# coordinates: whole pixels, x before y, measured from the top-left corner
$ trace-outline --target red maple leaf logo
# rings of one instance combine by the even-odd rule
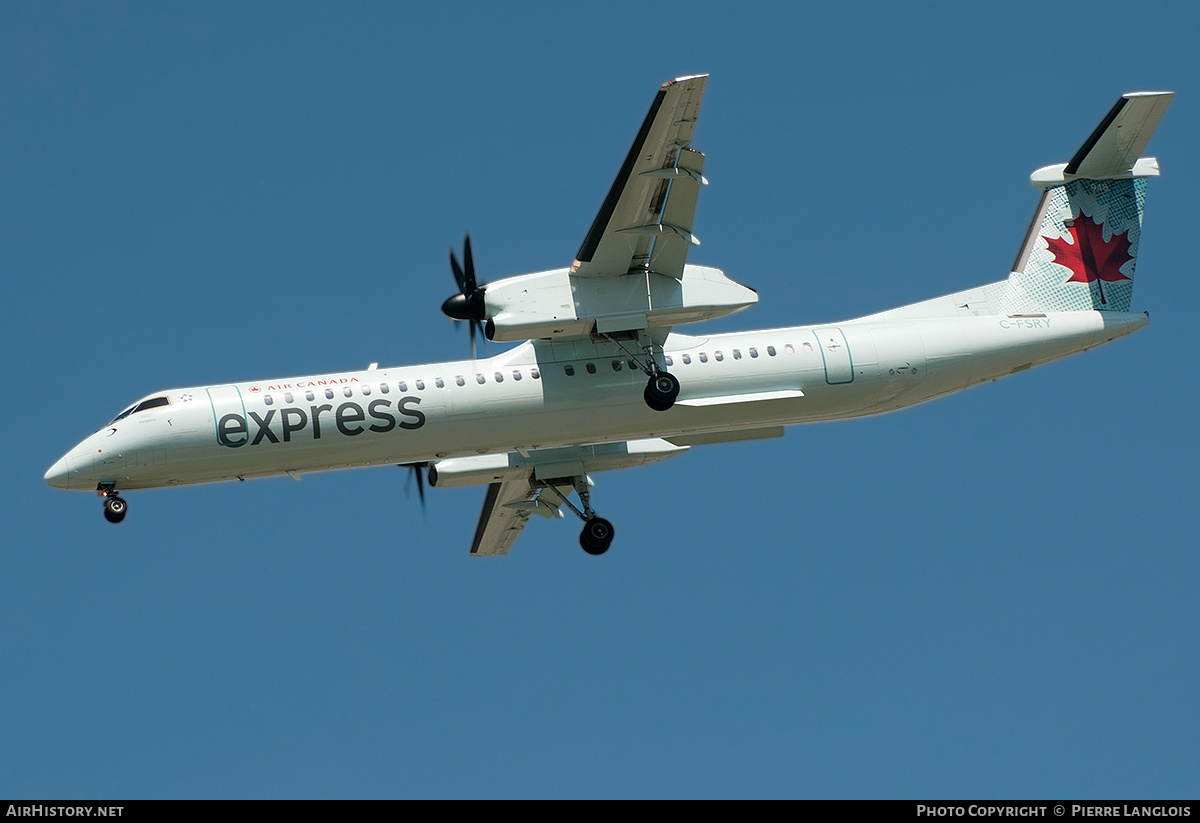
[[[1081,213],[1066,227],[1074,243],[1069,243],[1061,238],[1047,238],[1049,251],[1054,255],[1054,262],[1071,270],[1071,275],[1066,282],[1097,283],[1102,304],[1106,304],[1101,281],[1110,282],[1131,279],[1119,271],[1120,267],[1130,260],[1128,230],[1120,234],[1113,233],[1108,241],[1103,240],[1103,227]]]

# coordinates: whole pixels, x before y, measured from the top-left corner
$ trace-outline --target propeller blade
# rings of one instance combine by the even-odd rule
[[[459,264],[452,249],[450,252],[450,260],[454,277],[457,285],[461,294],[467,294],[467,289],[466,276]]]
[[[463,290],[468,296],[476,290],[477,286],[474,268],[469,234],[465,236],[464,251],[464,259],[466,283],[467,287]]]

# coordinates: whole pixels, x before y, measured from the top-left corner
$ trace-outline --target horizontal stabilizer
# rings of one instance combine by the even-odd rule
[[[1068,163],[1041,168],[1032,175],[1031,182],[1038,188],[1046,188],[1075,179],[1118,179],[1154,176],[1158,174],[1157,164],[1153,159],[1140,156],[1172,98],[1173,92],[1139,92],[1123,95]]]

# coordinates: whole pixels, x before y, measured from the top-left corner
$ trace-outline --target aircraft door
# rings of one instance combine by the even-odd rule
[[[213,422],[215,435],[218,443],[223,446],[235,447],[245,445],[249,438],[248,420],[243,400],[237,386],[227,386],[210,387],[206,389],[213,412]]]
[[[846,339],[840,328],[829,327],[814,329],[814,334],[817,340],[817,344],[823,358],[827,383],[831,385],[850,383],[854,377],[852,358]]]

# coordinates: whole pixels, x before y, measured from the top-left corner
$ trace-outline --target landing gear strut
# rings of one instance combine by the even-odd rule
[[[105,498],[104,503],[104,515],[107,520],[112,523],[119,523],[124,519],[127,513],[127,505],[126,501],[118,496],[115,490],[100,491]]]

